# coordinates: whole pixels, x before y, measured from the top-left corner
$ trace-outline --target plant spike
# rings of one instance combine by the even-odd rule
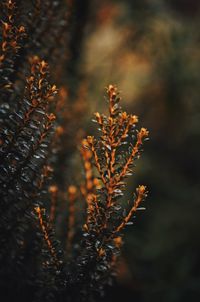
[[[139,158],[144,140],[148,137],[148,132],[144,127],[137,131],[136,126],[138,122],[138,117],[134,115],[130,115],[122,111],[120,104],[121,99],[117,88],[112,85],[108,85],[107,92],[109,107],[109,117],[95,112],[95,119],[101,132],[100,137],[88,136],[83,142],[83,149],[86,149],[85,154],[82,152],[85,167],[86,177],[86,187],[90,183],[93,172],[91,168],[92,159],[100,180],[100,184],[98,188],[93,187],[89,197],[86,193],[88,208],[86,222],[83,227],[85,239],[83,243],[86,251],[80,255],[80,266],[84,271],[84,267],[91,267],[90,278],[86,281],[81,280],[86,286],[101,291],[104,286],[108,281],[114,270],[118,254],[122,245],[122,231],[126,225],[130,223],[131,218],[137,210],[139,206],[146,196],[147,192],[146,187],[142,185],[136,189],[136,196],[132,206],[128,213],[124,215],[124,209],[120,201],[126,186],[125,178],[132,173],[134,163],[137,158]],[[96,280],[102,280],[98,287]]]

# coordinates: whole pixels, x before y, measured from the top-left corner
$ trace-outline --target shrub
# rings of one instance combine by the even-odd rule
[[[67,232],[62,228],[61,206],[65,198],[65,175],[61,178],[57,177],[60,154],[64,154],[67,143],[62,145],[62,139],[68,137],[65,133],[70,122],[59,110],[60,106],[65,106],[65,100],[59,105],[62,94],[56,99],[57,88],[49,79],[49,67],[45,60],[53,50],[57,53],[57,41],[46,35],[49,22],[53,22],[52,33],[56,39],[68,22],[55,22],[66,18],[61,9],[64,4],[58,1],[28,2],[21,12],[21,17],[17,19],[15,15],[19,14],[14,1],[8,0],[2,6],[1,18],[2,22],[0,45],[1,45],[0,62],[0,184],[1,191],[0,216],[0,282],[2,301],[12,301],[17,298],[23,301],[93,301],[103,295],[106,286],[111,284],[116,272],[117,261],[123,242],[123,231],[126,225],[132,224],[131,218],[135,215],[147,193],[146,187],[142,185],[138,187],[128,210],[122,201],[123,192],[126,188],[126,178],[132,174],[135,161],[140,155],[143,142],[148,138],[148,131],[144,128],[137,130],[136,125],[139,118],[122,111],[120,104],[121,100],[117,88],[111,84],[107,89],[109,116],[95,113],[95,121],[99,127],[100,137],[89,136],[82,142],[81,151],[85,173],[85,181],[78,185],[70,185],[67,189],[69,209]],[[75,205],[79,201],[86,203],[85,214],[78,220]],[[33,18],[37,17],[38,27],[34,28],[25,13],[26,11]],[[58,77],[59,73],[56,69],[51,79]],[[53,55],[49,63],[55,64]]]

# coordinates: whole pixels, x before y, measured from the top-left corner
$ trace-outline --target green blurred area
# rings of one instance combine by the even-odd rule
[[[200,224],[199,178],[200,158],[199,154],[200,136],[200,53],[199,49],[200,39],[200,2],[196,0],[147,0],[101,1],[93,0],[91,4],[90,13],[84,36],[81,70],[88,82],[88,97],[89,109],[84,119],[87,124],[87,134],[93,133],[90,115],[95,111],[106,112],[106,103],[103,98],[104,88],[109,84],[116,84],[119,88],[123,97],[122,102],[124,109],[131,113],[139,115],[142,126],[147,127],[150,131],[150,140],[145,146],[145,151],[138,163],[134,176],[129,185],[130,196],[137,184],[146,184],[149,189],[149,196],[146,202],[147,210],[137,216],[135,224],[127,229],[125,239],[126,243],[120,268],[119,286],[116,295],[120,301],[120,289],[125,301],[163,301],[172,302],[197,301],[200,296],[200,275],[199,271],[200,263],[200,242],[199,238]]]

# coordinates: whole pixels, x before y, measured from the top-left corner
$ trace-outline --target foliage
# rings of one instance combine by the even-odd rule
[[[123,243],[123,231],[126,225],[132,224],[131,220],[137,210],[141,210],[140,204],[147,195],[146,187],[142,185],[137,188],[133,201],[127,210],[121,199],[126,188],[126,178],[132,174],[135,161],[140,155],[143,142],[148,138],[148,131],[144,128],[136,130],[137,116],[124,113],[119,104],[121,100],[116,87],[110,84],[107,89],[109,116],[95,113],[95,120],[101,133],[100,137],[89,136],[84,140],[81,149],[85,173],[85,183],[81,182],[80,186],[72,185],[68,187],[68,200],[69,206],[67,232],[62,227],[62,206],[66,201],[64,188],[67,184],[64,174],[57,178],[60,163],[59,156],[64,154],[67,143],[59,146],[63,139],[68,137],[67,133],[70,120],[66,121],[66,116],[59,109],[65,105],[64,81],[59,80],[62,73],[62,64],[66,59],[62,54],[66,47],[60,37],[68,25],[66,21],[70,14],[62,10],[64,1],[27,1],[25,6],[19,1],[18,10],[14,1],[8,0],[2,4],[1,18],[2,22],[0,41],[1,50],[0,57],[0,184],[1,193],[0,214],[0,285],[2,302],[17,299],[24,301],[93,301],[103,295],[106,286],[112,284],[116,272],[117,262]],[[75,206],[78,201],[86,201],[86,216],[78,221]],[[52,79],[58,79],[58,84],[63,87],[56,100],[57,87],[51,84]],[[53,75],[49,76],[49,67],[46,60],[55,67]],[[60,55],[59,67],[55,62],[56,55]],[[31,22],[36,19],[35,27]]]

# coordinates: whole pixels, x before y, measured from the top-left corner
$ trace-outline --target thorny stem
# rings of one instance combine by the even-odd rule
[[[40,207],[38,206],[39,207],[35,207],[35,212],[37,213],[39,221],[40,226],[44,236],[45,241],[48,247],[50,253],[54,260],[54,262],[57,268],[58,266],[59,268],[58,260],[57,256],[51,241],[49,237],[48,231],[42,216],[42,211]]]
[[[99,161],[99,157],[98,157],[96,149],[94,145],[94,137],[90,136],[89,137],[88,135],[87,140],[91,147],[91,150],[93,154],[96,166],[99,173],[101,177],[103,183],[106,187],[106,181],[107,183],[105,176],[104,178],[104,173],[101,167],[101,165]]]
[[[137,191],[138,194],[134,202],[134,204],[132,208],[131,209],[128,214],[117,228],[114,233],[117,233],[121,231],[129,221],[133,215],[137,210],[138,207],[146,195],[147,195],[146,186],[142,185],[138,187],[136,191]]]
[[[129,167],[132,163],[135,157],[139,152],[139,148],[142,144],[142,142],[143,138],[148,136],[148,131],[144,128],[140,128],[142,129],[138,132],[137,139],[136,143],[132,150],[131,154],[127,161],[118,177],[118,179],[119,181],[125,177],[128,169]]]

